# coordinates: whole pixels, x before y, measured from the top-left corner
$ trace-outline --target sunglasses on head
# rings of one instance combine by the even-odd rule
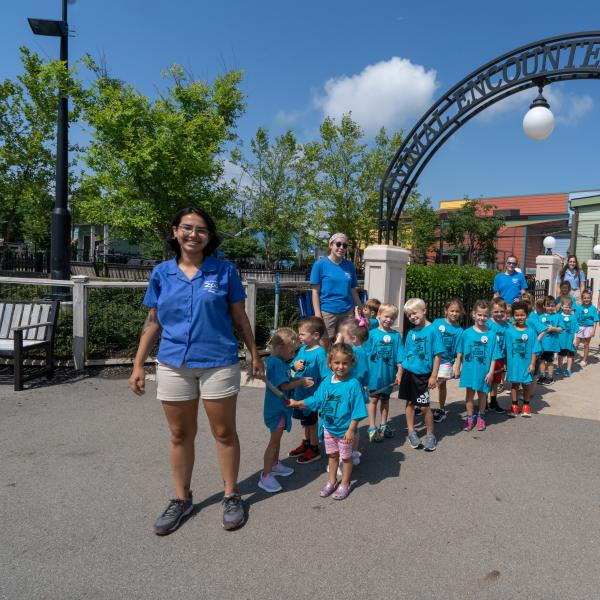
[[[342,247],[346,249],[348,248],[348,244],[346,243],[339,242],[335,242],[335,246],[338,248]]]

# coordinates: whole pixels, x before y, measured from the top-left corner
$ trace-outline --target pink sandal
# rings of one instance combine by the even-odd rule
[[[346,485],[342,484],[340,484],[337,489],[337,491],[333,494],[333,498],[336,500],[341,500],[346,499],[350,492],[350,484]]]
[[[324,498],[329,496],[334,492],[335,492],[337,487],[337,483],[334,484],[328,481],[321,487],[320,492],[320,496]]]

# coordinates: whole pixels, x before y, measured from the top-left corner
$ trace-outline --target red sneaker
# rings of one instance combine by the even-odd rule
[[[321,457],[320,451],[316,450],[309,446],[303,453],[303,454],[298,457],[296,462],[300,464],[307,464],[320,459]]]
[[[511,410],[511,415],[514,416],[518,416],[519,414],[519,408],[518,404],[512,403]]]
[[[310,447],[306,445],[305,446],[304,442],[297,447],[292,450],[288,452],[288,457],[296,457],[300,456]]]
[[[531,412],[530,405],[528,404],[523,404],[522,411],[522,416],[525,417],[531,417]]]

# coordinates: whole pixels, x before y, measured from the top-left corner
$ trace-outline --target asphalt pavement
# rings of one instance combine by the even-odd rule
[[[285,463],[297,467],[295,475],[281,481],[285,491],[271,496],[256,487],[267,436],[262,420],[262,388],[244,387],[239,397],[238,425],[242,447],[240,486],[250,517],[242,530],[227,533],[221,529],[221,485],[212,438],[201,415],[193,487],[196,506],[193,514],[172,536],[155,537],[151,527],[172,493],[167,453],[167,427],[151,381],[145,398],[134,398],[123,379],[61,377],[49,386],[44,380],[22,392],[13,392],[10,383],[0,383],[0,599],[256,599],[319,598],[332,595],[348,598],[596,599],[600,593],[600,473],[598,467],[600,428],[600,364],[596,360],[585,371],[550,388],[538,390],[532,419],[490,415],[486,432],[462,432],[462,392],[450,383],[450,417],[436,429],[440,445],[434,454],[411,449],[407,442],[402,402],[391,400],[396,438],[368,446],[361,426],[363,461],[353,474],[354,490],[344,502],[319,498],[318,490],[324,479],[325,460],[301,466],[286,458]],[[301,439],[297,429],[284,436],[282,447],[288,451]]]

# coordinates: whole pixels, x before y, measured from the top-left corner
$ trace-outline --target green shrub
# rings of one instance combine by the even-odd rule
[[[484,284],[488,284],[492,285],[494,278],[498,271],[487,269],[482,269],[470,266],[448,265],[436,265],[427,266],[419,265],[409,265],[407,269],[407,288],[419,288],[424,286],[441,287],[454,287],[462,284],[469,283],[475,285]]]

